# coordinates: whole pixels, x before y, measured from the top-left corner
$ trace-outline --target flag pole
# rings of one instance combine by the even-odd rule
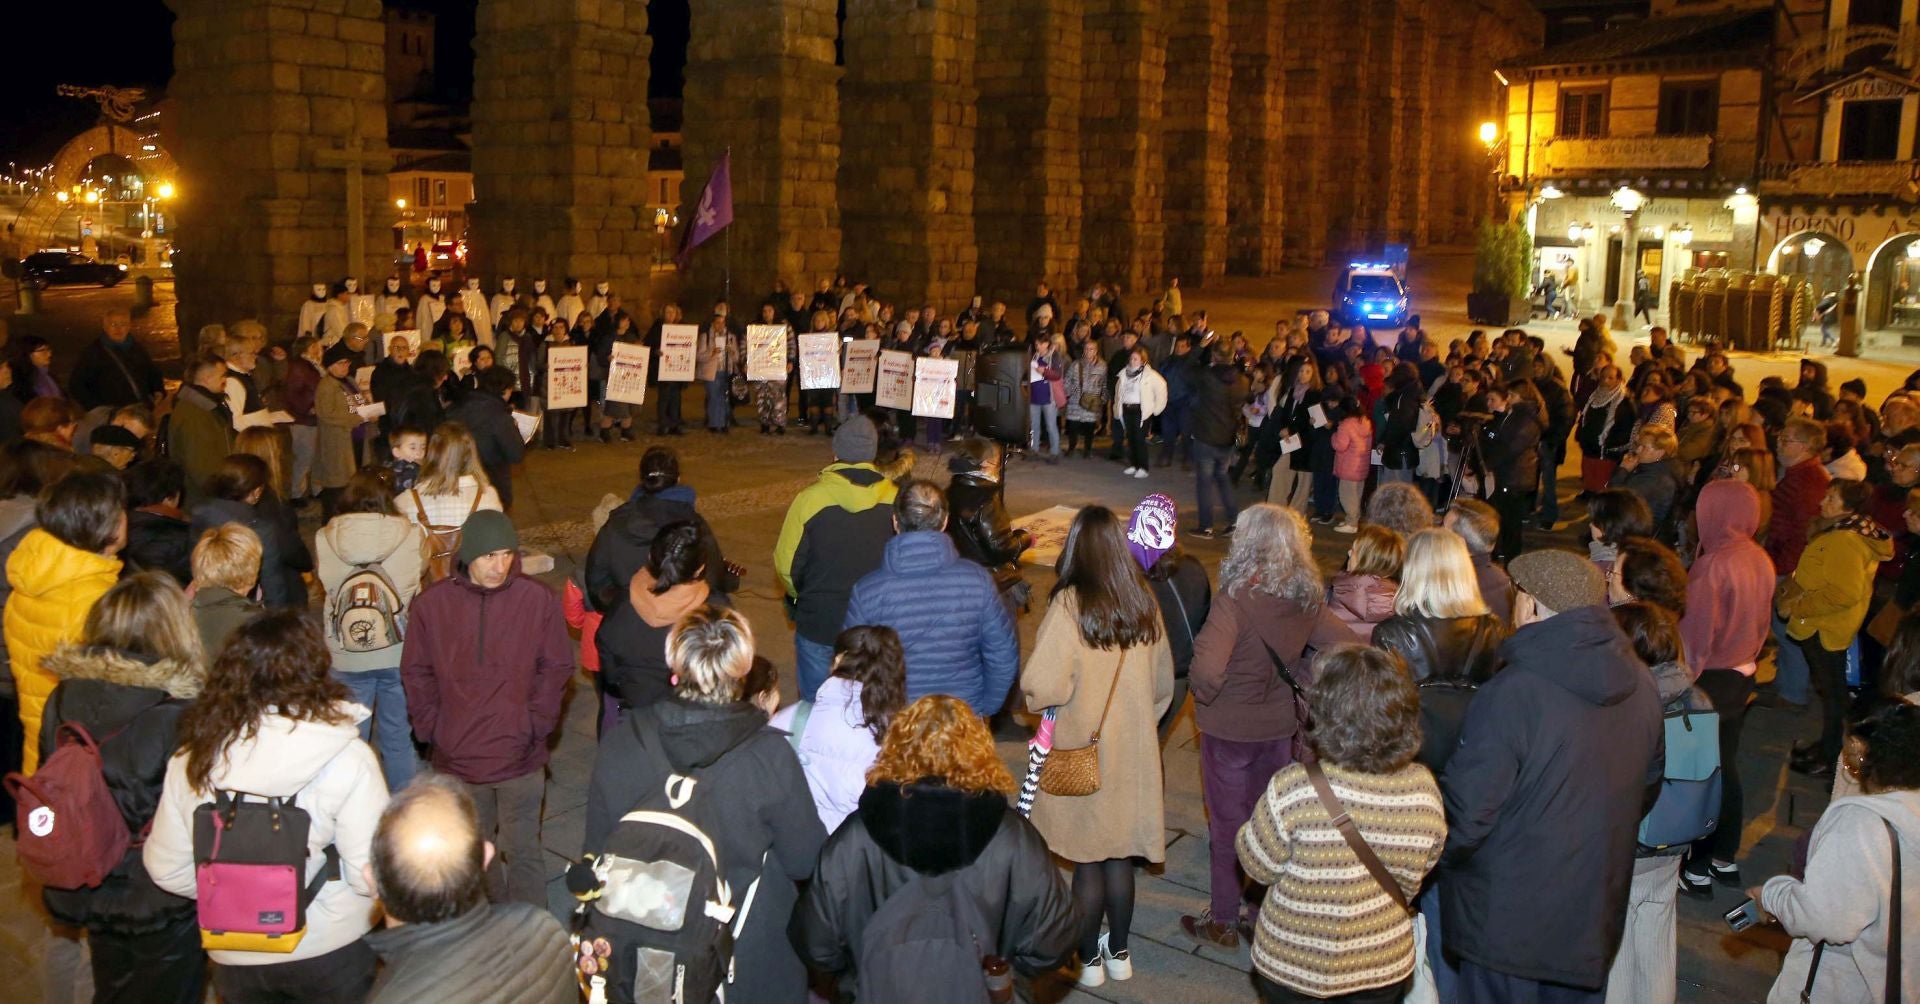
[[[730,219],[723,235],[723,299],[730,301],[731,283],[731,258],[730,253],[731,221]],[[730,163],[731,146],[725,148],[724,157]],[[730,185],[729,187],[729,201],[731,201]]]

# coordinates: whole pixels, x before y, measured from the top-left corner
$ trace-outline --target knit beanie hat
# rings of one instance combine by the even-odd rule
[[[1573,552],[1554,549],[1543,549],[1522,554],[1508,563],[1507,571],[1516,588],[1532,596],[1538,603],[1557,614],[1582,607],[1601,605],[1606,602],[1606,579],[1592,562]]]
[[[496,551],[517,549],[519,544],[517,533],[510,519],[505,513],[495,510],[480,509],[474,512],[468,517],[462,529],[458,556],[462,563],[469,564],[478,558]]]
[[[833,435],[832,446],[836,459],[845,463],[869,463],[874,461],[878,447],[878,433],[871,420],[863,416],[857,416],[840,424]]]
[[[1130,551],[1143,570],[1151,569],[1165,553],[1174,546],[1178,517],[1176,503],[1168,495],[1156,493],[1143,498],[1132,511],[1127,530],[1127,542]]]
[[[341,341],[327,349],[323,356],[323,369],[331,369],[336,363],[343,361],[358,362],[363,359],[363,355]]]

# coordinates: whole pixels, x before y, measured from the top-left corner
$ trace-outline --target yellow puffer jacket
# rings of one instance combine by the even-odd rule
[[[38,768],[40,726],[44,707],[58,680],[41,668],[41,660],[61,644],[81,640],[86,618],[93,605],[117,580],[123,564],[120,560],[71,547],[38,527],[24,537],[5,566],[13,591],[4,611],[4,638],[10,658],[25,735],[23,771],[30,774]]]
[[[1787,635],[1796,642],[1818,635],[1820,646],[1833,653],[1846,650],[1864,622],[1871,599],[1872,583],[1878,564],[1891,558],[1894,550],[1887,533],[1864,519],[1820,532],[1807,545],[1792,577],[1799,590],[1778,608],[1787,621]]]

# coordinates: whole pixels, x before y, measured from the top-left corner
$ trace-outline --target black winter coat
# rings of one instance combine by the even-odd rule
[[[525,459],[525,442],[521,437],[510,408],[505,401],[491,395],[475,394],[462,399],[447,415],[447,419],[463,424],[475,441],[476,449],[482,468],[500,495],[503,505],[511,506],[511,467]]]
[[[980,947],[1004,958],[1024,974],[1036,975],[1057,967],[1074,948],[1080,924],[1069,891],[1038,832],[1000,794],[964,792],[929,781],[904,787],[886,781],[863,792],[858,808],[826,842],[806,892],[793,913],[788,932],[805,961],[815,969],[840,975],[841,992],[853,991],[857,974],[853,971],[869,921],[887,899],[917,877],[956,873],[956,888],[970,894],[993,929],[993,944]]]
[[[42,667],[60,679],[50,697],[41,722],[40,741],[44,759],[55,747],[59,726],[70,722],[84,726],[101,747],[103,775],[130,833],[137,835],[152,821],[161,796],[168,761],[177,746],[177,720],[201,690],[204,671],[169,661],[151,661],[112,649],[67,646],[44,658]],[[133,845],[99,888],[71,890],[43,889],[44,902],[54,918],[64,923],[106,933],[132,935],[152,932],[194,912],[194,902],[160,890],[149,877],[141,860],[141,848]]]
[[[1542,441],[1563,448],[1577,421],[1578,413],[1570,390],[1558,380],[1540,376],[1531,381],[1545,402],[1545,410],[1542,416],[1545,427]]]
[[[670,772],[698,777],[697,794],[720,799],[717,825],[709,830],[732,889],[745,890],[759,876],[755,900],[735,947],[736,977],[727,998],[766,1004],[799,1004],[807,998],[805,971],[785,930],[798,898],[795,883],[812,875],[825,836],[799,762],[785,735],[769,727],[765,713],[744,701],[715,707],[672,698],[635,711],[623,725],[602,736],[589,785],[583,851],[599,853],[620,817],[638,804],[643,795],[664,785]]]
[[[1521,627],[1500,647],[1506,666],[1480,689],[1468,709],[1459,744],[1440,781],[1449,825],[1441,886],[1446,951],[1505,974],[1588,989],[1601,988],[1622,935],[1638,825],[1659,785],[1665,764],[1661,704],[1651,675],[1606,607],[1589,605]]]
[[[1420,689],[1422,741],[1418,759],[1439,777],[1458,742],[1459,733],[1476,687],[1492,678],[1501,666],[1499,647],[1509,633],[1504,621],[1492,614],[1455,618],[1433,618],[1418,614],[1395,615],[1376,626],[1371,642],[1380,649],[1401,655]]]
[[[130,336],[118,347],[110,346],[104,333],[85,348],[76,362],[67,387],[70,396],[84,411],[103,406],[116,407],[134,404],[149,404],[164,388],[162,372],[143,347]]]
[[[172,576],[184,589],[191,580],[191,553],[194,543],[190,523],[186,519],[136,508],[128,513],[128,543],[119,555],[131,570],[160,572]]]
[[[1631,446],[1634,412],[1632,404],[1624,395],[1609,407],[1583,407],[1578,414],[1576,430],[1578,445],[1588,458],[1620,460]]]
[[[678,485],[659,493],[640,492],[610,513],[607,521],[591,544],[585,568],[586,595],[594,609],[604,614],[624,603],[632,576],[647,564],[654,539],[662,528],[673,523],[692,520],[707,529],[710,543],[705,559],[705,577],[718,602],[725,604],[727,595],[739,586],[739,578],[728,572],[718,540],[702,516],[695,511],[692,492]]]
[[[1230,367],[1218,369],[1195,365],[1189,371],[1188,384],[1190,391],[1189,428],[1195,441],[1223,450],[1231,448],[1236,437],[1241,410],[1246,403],[1249,391],[1246,379]]]
[[[262,603],[268,607],[307,607],[309,595],[301,573],[313,569],[313,558],[298,532],[297,519],[269,488],[254,507],[232,500],[208,499],[195,505],[191,512],[190,534],[195,541],[207,530],[229,522],[239,523],[254,531],[262,543],[259,579]]]
[[[959,555],[991,570],[1017,562],[1020,555],[1029,545],[1031,537],[1026,531],[1014,528],[1004,502],[1003,485],[998,481],[986,479],[977,472],[953,473],[948,490],[950,517],[947,530]]]
[[[1158,603],[1174,661],[1175,679],[1184,679],[1188,676],[1192,661],[1194,640],[1204,625],[1211,609],[1212,596],[1211,586],[1205,566],[1190,555],[1180,554],[1171,574],[1164,579],[1149,576],[1149,584]]]
[[[1393,470],[1402,470],[1414,468],[1418,461],[1419,449],[1413,442],[1413,433],[1417,425],[1422,394],[1416,383],[1411,382],[1398,389],[1389,391],[1383,399],[1383,419],[1376,443],[1382,454],[1382,467]]]
[[[1538,410],[1530,401],[1514,400],[1505,412],[1494,415],[1481,429],[1481,455],[1498,486],[1505,486],[1521,492],[1533,492],[1538,480],[1538,447],[1542,438],[1543,426]]]

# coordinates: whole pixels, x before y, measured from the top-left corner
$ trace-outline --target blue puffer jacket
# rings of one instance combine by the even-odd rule
[[[991,575],[979,565],[960,559],[945,532],[915,531],[899,534],[885,545],[883,567],[864,576],[853,589],[844,626],[884,625],[897,631],[906,654],[908,702],[929,694],[946,694],[966,700],[979,714],[990,715],[1000,709],[1017,675],[1020,654],[1016,630],[1007,609],[998,597]]]

